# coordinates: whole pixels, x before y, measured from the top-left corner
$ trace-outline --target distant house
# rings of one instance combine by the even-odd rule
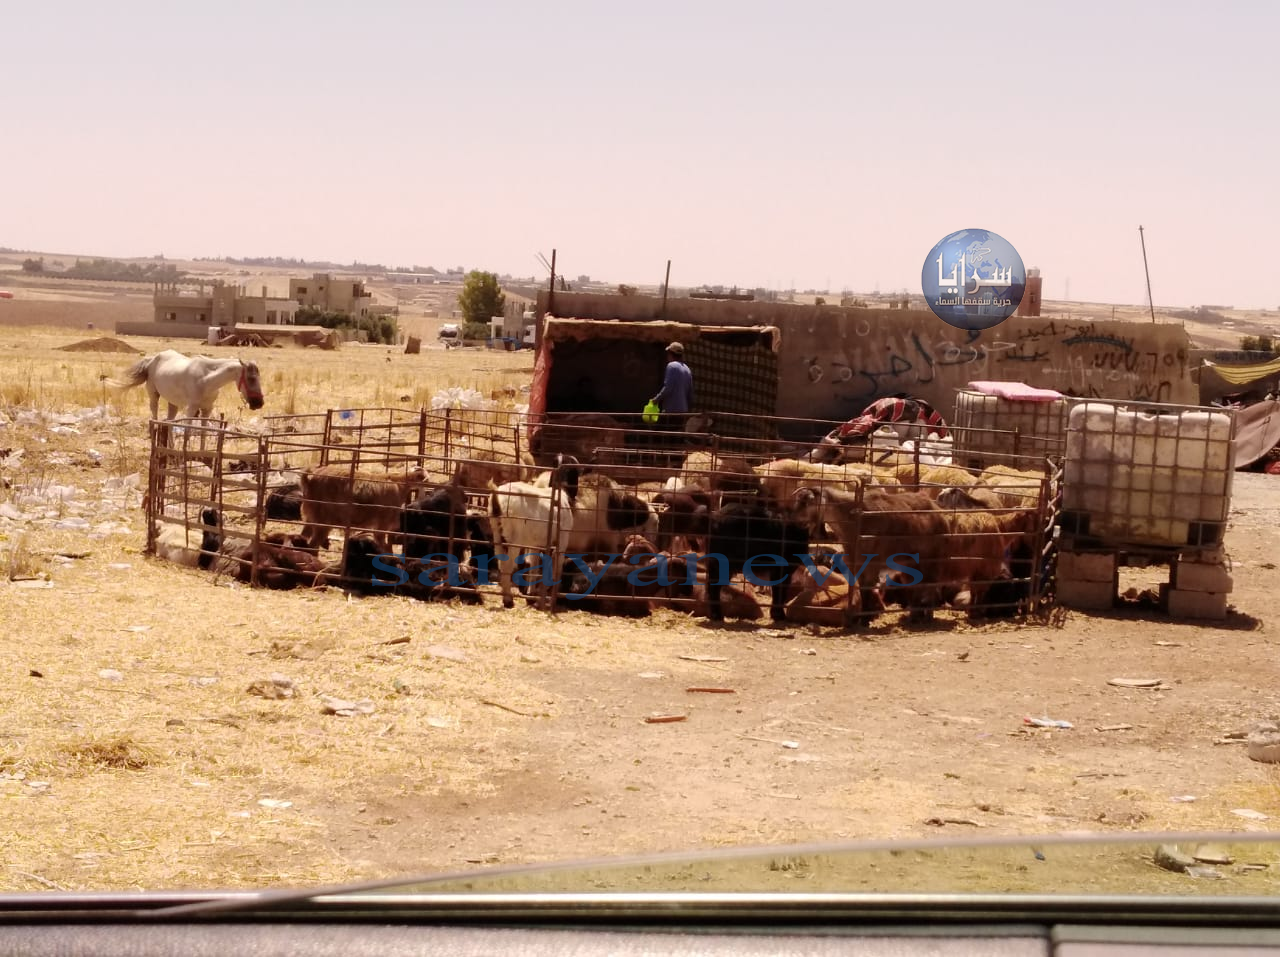
[[[365,317],[370,315],[374,300],[361,280],[337,279],[326,273],[316,273],[309,279],[290,279],[289,296],[300,306],[316,308],[326,312],[341,313],[354,317]]]
[[[153,290],[153,322],[118,322],[115,332],[126,335],[207,338],[209,328],[214,327],[229,331],[238,324],[248,324],[270,326],[295,324],[298,305],[294,300],[270,295],[268,288],[263,285],[260,295],[251,295],[246,286],[230,285],[217,280],[209,284],[201,283],[194,288],[180,286],[175,283],[157,283]]]

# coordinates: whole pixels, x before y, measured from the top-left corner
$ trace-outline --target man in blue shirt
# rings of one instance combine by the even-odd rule
[[[651,400],[660,407],[667,423],[675,424],[666,416],[686,414],[692,411],[693,399],[693,383],[691,371],[683,361],[684,349],[680,342],[672,342],[667,348],[666,353],[667,363],[662,390]]]

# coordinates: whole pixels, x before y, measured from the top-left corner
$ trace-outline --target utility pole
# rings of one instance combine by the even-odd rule
[[[663,294],[661,310],[661,318],[666,319],[666,306],[668,295],[669,283],[671,264],[670,258],[666,265],[666,272],[663,287]]]
[[[1139,225],[1140,240],[1142,247],[1144,262],[1144,270],[1146,274],[1146,279],[1148,294],[1148,298],[1152,322],[1155,323],[1154,305],[1151,290],[1149,271],[1145,246],[1145,241],[1143,227]]]

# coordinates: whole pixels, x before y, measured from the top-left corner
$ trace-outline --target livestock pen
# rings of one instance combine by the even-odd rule
[[[511,604],[517,593],[549,610],[586,609],[612,614],[647,615],[655,607],[735,618],[850,626],[869,622],[901,603],[912,617],[949,614],[1037,616],[1049,606],[1063,472],[1060,458],[1026,455],[986,470],[960,469],[922,447],[864,449],[863,461],[811,462],[814,444],[776,437],[827,434],[839,423],[754,416],[750,431],[723,414],[695,431],[675,431],[622,415],[597,424],[506,410],[377,408],[264,418],[257,430],[233,429],[221,421],[178,420],[167,442],[163,423],[153,422],[146,512],[148,553],[178,559],[250,585],[283,588],[329,584],[364,593],[481,601],[500,589]],[[329,544],[328,529],[341,534],[341,544]],[[526,556],[521,567],[501,556]]]

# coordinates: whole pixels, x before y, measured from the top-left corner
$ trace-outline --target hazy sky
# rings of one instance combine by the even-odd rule
[[[534,254],[556,248],[565,274],[658,283],[670,257],[673,282],[920,291],[920,271],[931,245],[956,228],[986,228],[1005,236],[1044,275],[1047,298],[1070,298],[1126,303],[1146,301],[1138,224],[1145,226],[1156,305],[1280,306],[1276,243],[1280,176],[1280,4],[1270,2],[856,3],[665,2],[285,3],[42,2],[6,5],[0,61],[0,245],[114,256],[280,256],[541,273]]]

